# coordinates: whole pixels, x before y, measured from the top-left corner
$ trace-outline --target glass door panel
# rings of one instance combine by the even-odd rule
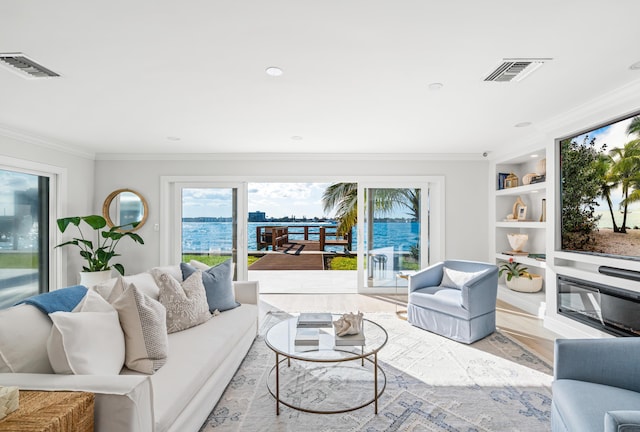
[[[49,177],[0,169],[0,226],[0,309],[8,307],[20,300],[32,295],[48,291],[49,287],[49,201],[50,181]]]
[[[362,189],[364,193],[364,223],[362,228],[363,236],[363,260],[361,264],[365,270],[362,274],[363,280],[360,286],[366,290],[380,288],[394,289],[398,287],[407,286],[407,278],[401,276],[421,269],[428,260],[428,213],[425,201],[428,201],[428,188],[419,186],[407,187],[401,185],[390,187],[382,185],[378,187],[366,187]]]
[[[180,187],[180,201],[181,215],[180,219],[181,255],[181,262],[196,260],[211,266],[221,263],[231,258],[235,264],[238,264],[239,227],[238,220],[238,188],[232,187],[221,187],[205,186],[201,187]]]

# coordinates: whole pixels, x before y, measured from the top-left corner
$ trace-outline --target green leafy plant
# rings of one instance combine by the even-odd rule
[[[513,258],[510,258],[508,262],[504,262],[500,265],[499,270],[499,276],[502,276],[503,273],[506,273],[506,277],[507,281],[511,281],[512,277],[528,277],[528,279],[533,279],[530,273],[527,272],[528,268],[523,266],[519,263],[515,262]]]
[[[70,225],[75,226],[79,232],[79,236],[56,246],[56,248],[70,245],[77,246],[80,250],[80,256],[87,262],[83,267],[83,271],[88,272],[95,272],[107,270],[114,268],[122,275],[124,275],[124,268],[122,264],[110,264],[111,259],[120,255],[116,253],[115,249],[122,238],[127,237],[131,238],[136,243],[144,244],[143,239],[136,233],[125,231],[120,231],[121,226],[115,226],[105,230],[107,223],[104,217],[97,215],[91,215],[87,216],[81,216],[61,218],[57,220],[57,226],[63,234]],[[95,237],[95,242],[83,232],[81,225],[82,221],[93,230]],[[127,226],[132,226],[130,222]],[[138,224],[134,223],[134,228]]]

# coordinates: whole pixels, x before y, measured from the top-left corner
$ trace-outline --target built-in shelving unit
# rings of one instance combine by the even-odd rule
[[[546,252],[546,230],[547,226],[545,206],[546,202],[547,183],[543,181],[524,185],[523,180],[527,174],[546,174],[546,167],[544,163],[545,149],[536,150],[502,160],[497,160],[493,166],[492,209],[494,218],[491,240],[491,251],[497,265],[511,258],[515,261],[527,267],[529,272],[545,276],[546,262],[543,257],[535,258],[528,255],[511,255],[507,234],[516,233],[528,234],[528,240],[523,251],[544,256]],[[535,315],[542,317],[545,312],[545,290],[535,293],[525,293],[513,291],[505,286],[504,275],[499,282],[498,298]],[[499,188],[505,184],[499,180],[501,174],[514,174],[518,179],[518,186],[506,188]],[[521,205],[516,206],[516,202],[523,203],[526,208],[526,213],[523,218],[518,209]]]

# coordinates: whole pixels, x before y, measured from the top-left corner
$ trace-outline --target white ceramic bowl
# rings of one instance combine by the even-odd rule
[[[528,234],[523,234],[517,233],[519,234],[507,234],[508,240],[512,250],[517,252],[521,251],[524,247],[528,240]]]

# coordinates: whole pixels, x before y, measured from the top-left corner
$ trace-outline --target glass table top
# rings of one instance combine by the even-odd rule
[[[278,323],[269,329],[265,338],[265,342],[273,351],[291,358],[315,362],[335,362],[366,357],[379,351],[386,343],[388,338],[387,333],[380,325],[365,318],[363,320],[363,332],[365,336],[365,345],[345,346],[335,346],[335,333],[333,328],[319,328],[319,346],[302,346],[294,344],[297,331],[297,317],[292,317]],[[333,314],[333,321],[337,320],[341,315]]]

